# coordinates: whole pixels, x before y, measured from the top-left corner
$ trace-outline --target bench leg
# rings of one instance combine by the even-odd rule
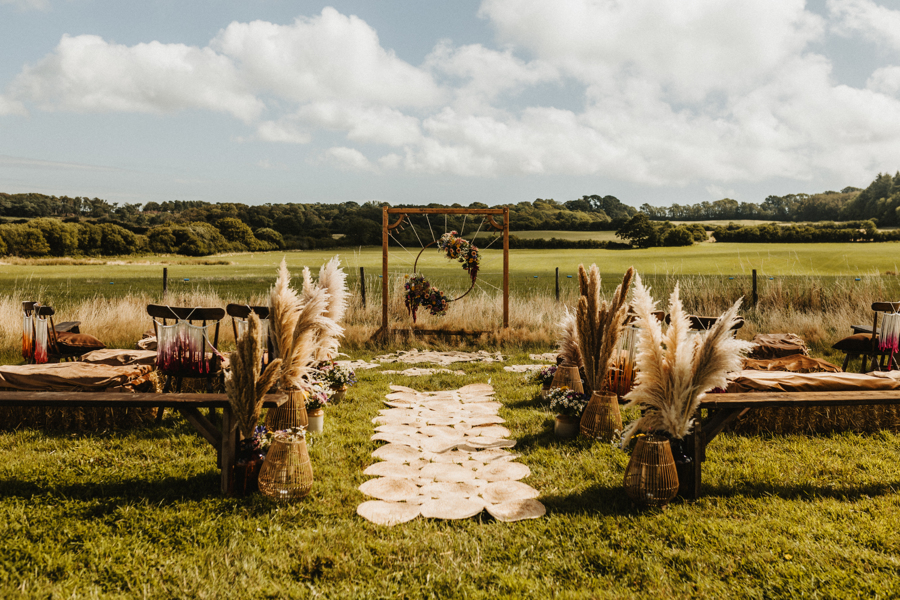
[[[700,496],[701,476],[701,468],[703,456],[702,440],[703,436],[698,419],[695,423],[693,432],[685,438],[683,447],[687,456],[691,458],[690,468],[684,471],[684,481],[679,481],[679,494],[686,499],[696,499]]]
[[[223,494],[228,494],[232,488],[233,466],[236,462],[237,446],[237,425],[236,421],[233,417],[230,407],[224,407],[222,417],[222,438],[220,456],[221,480],[221,490]]]

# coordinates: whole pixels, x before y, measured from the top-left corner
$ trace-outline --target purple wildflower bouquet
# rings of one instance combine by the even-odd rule
[[[537,383],[542,385],[549,385],[552,381],[558,368],[557,365],[548,365],[533,373],[533,380]]]

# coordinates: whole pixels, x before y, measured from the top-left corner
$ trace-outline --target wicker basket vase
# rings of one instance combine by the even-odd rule
[[[567,387],[583,395],[584,391],[578,366],[559,366],[554,376],[550,388],[556,388]]]
[[[308,417],[306,407],[307,392],[299,389],[288,390],[288,399],[279,407],[268,409],[265,420],[265,424],[269,432],[278,431],[294,427],[308,427]]]
[[[258,483],[260,491],[268,497],[278,502],[287,502],[300,499],[308,495],[311,490],[313,482],[313,472],[304,434],[295,434],[283,433],[276,435],[268,451],[259,474]]]
[[[639,504],[650,506],[661,506],[666,504],[676,496],[679,486],[676,468],[668,440],[656,435],[638,438],[625,472],[624,483],[625,490],[630,499]]]
[[[611,441],[616,432],[622,432],[623,426],[617,394],[603,393],[594,391],[582,415],[580,423],[580,432],[584,436],[605,441]]]

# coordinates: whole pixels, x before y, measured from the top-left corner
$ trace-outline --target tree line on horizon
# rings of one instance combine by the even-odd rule
[[[0,255],[36,256],[115,255],[153,252],[201,256],[222,252],[369,246],[382,244],[382,203],[372,202],[259,204],[223,203],[177,200],[142,204],[120,204],[97,198],[0,193]],[[644,203],[639,210],[610,195],[591,195],[564,202],[544,198],[510,205],[510,230],[615,231],[627,244],[586,240],[525,240],[510,236],[512,248],[584,248],[688,245],[706,238],[701,225],[673,225],[669,220],[685,221],[753,219],[783,221],[859,221],[856,225],[795,226],[791,228],[727,226],[713,232],[718,241],[864,241],[895,238],[890,231],[859,235],[863,220],[882,227],[900,226],[900,172],[892,176],[880,173],[866,189],[849,188],[809,195],[770,196],[760,204],[725,199],[682,206],[654,207]],[[417,248],[452,228],[464,236],[488,236],[488,228],[480,217],[410,215],[407,226],[391,232],[391,245]],[[489,208],[485,203],[473,202],[467,208]],[[427,207],[446,207],[438,203]]]

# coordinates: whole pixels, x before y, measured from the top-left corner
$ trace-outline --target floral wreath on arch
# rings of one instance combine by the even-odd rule
[[[447,298],[445,294],[433,285],[421,273],[408,276],[405,285],[405,305],[415,324],[419,306],[424,306],[433,316],[443,316],[452,300]],[[455,230],[442,235],[437,242],[438,248],[451,260],[458,260],[469,274],[473,288],[476,281],[480,263],[480,255],[477,247],[459,236]]]

